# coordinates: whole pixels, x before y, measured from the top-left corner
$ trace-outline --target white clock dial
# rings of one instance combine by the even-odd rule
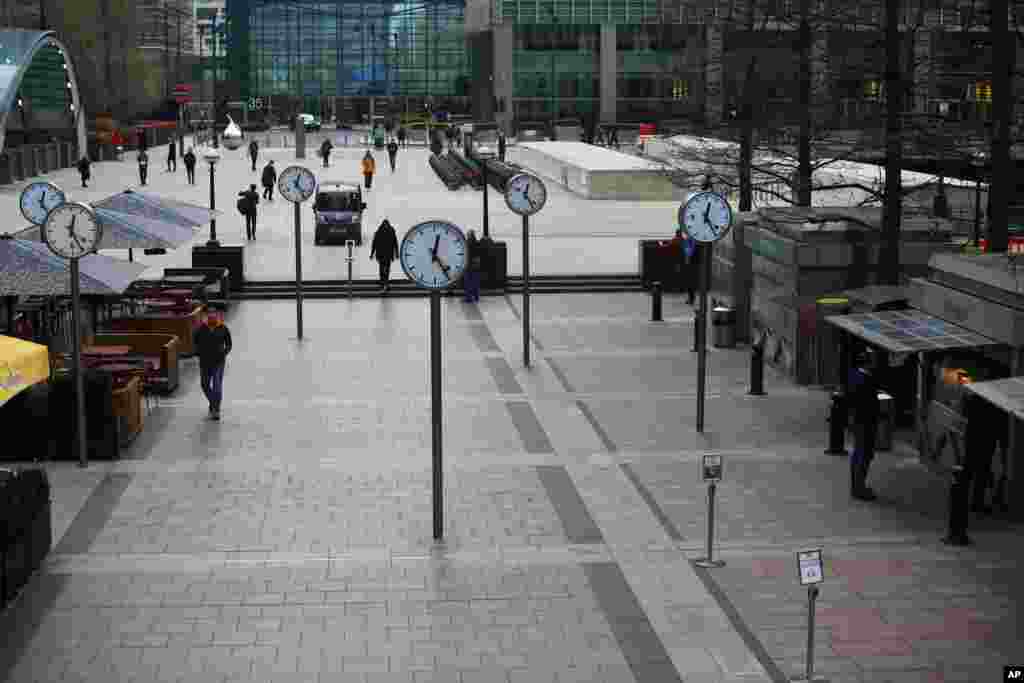
[[[32,223],[39,226],[44,224],[49,213],[55,208],[65,202],[66,198],[63,191],[53,184],[48,182],[32,182],[22,192],[20,198],[20,208],[24,217]]]
[[[314,194],[316,187],[316,178],[310,170],[301,166],[290,166],[282,171],[278,178],[278,190],[289,202],[300,203],[306,201]]]
[[[87,204],[74,202],[63,204],[50,211],[42,230],[44,240],[53,252],[65,259],[79,258],[97,250],[102,234],[102,229],[91,207]]]
[[[715,242],[725,235],[731,226],[733,218],[732,209],[724,197],[714,192],[705,191],[694,194],[680,207],[678,219],[680,224],[692,238],[698,242],[706,243]]]
[[[465,269],[467,252],[465,237],[460,227],[446,221],[432,220],[413,226],[403,238],[400,249],[400,259],[402,267],[408,277],[422,287],[433,289],[443,289],[449,287],[461,277]]]
[[[547,197],[546,186],[539,178],[531,174],[524,173],[512,177],[506,185],[505,196],[506,203],[511,210],[519,215],[528,216],[538,212],[545,205]]]

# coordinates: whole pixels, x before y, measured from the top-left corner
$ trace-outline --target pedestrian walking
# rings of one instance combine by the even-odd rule
[[[251,161],[252,165],[252,171],[255,173],[259,147],[258,143],[254,138],[249,144],[248,148]]]
[[[320,155],[323,161],[323,167],[328,169],[329,165],[329,160],[330,156],[333,146],[329,139],[325,139],[322,144],[320,150]]]
[[[466,241],[467,256],[466,267],[463,277],[464,301],[468,303],[479,302],[482,261],[482,248],[474,230],[470,229]]]
[[[498,149],[499,159],[501,162],[505,162],[506,148],[506,140],[505,136],[503,132],[499,131],[498,140]]]
[[[262,184],[264,188],[263,198],[269,201],[273,201],[273,191],[277,178],[277,174],[273,160],[269,160],[262,173]]]
[[[82,186],[83,188],[87,188],[87,183],[91,175],[90,167],[91,163],[87,156],[83,156],[77,163],[77,168],[80,174]]]
[[[183,157],[183,162],[185,167],[188,183],[194,185],[195,183],[195,168],[197,159],[192,147],[190,147]]]
[[[216,421],[220,420],[223,391],[223,382],[226,360],[232,349],[232,339],[229,329],[224,323],[221,312],[209,311],[207,315],[206,324],[199,327],[194,334],[194,346],[200,362],[201,388],[209,403],[209,418]]]
[[[239,196],[238,207],[245,217],[246,221],[246,233],[247,239],[251,241],[255,240],[255,236],[257,213],[257,208],[259,201],[259,193],[257,192],[255,184],[250,184],[249,189],[239,192]]]
[[[371,246],[370,258],[378,260],[380,283],[383,292],[388,292],[390,288],[389,281],[391,263],[397,258],[399,246],[396,232],[390,222],[385,218],[380,225],[374,235]]]
[[[400,126],[397,133],[398,141],[400,146],[404,148],[407,147],[407,142],[406,144],[407,136],[407,132],[405,126]]]
[[[375,171],[375,159],[369,150],[367,150],[361,162],[362,171],[364,178],[364,184],[366,189],[369,190],[372,185],[373,176]]]
[[[677,264],[675,269],[680,278],[680,282],[688,293],[687,303],[694,306],[696,274],[694,266],[696,251],[696,241],[681,228],[677,228],[675,235],[669,244],[669,255]]]
[[[393,137],[387,146],[387,150],[390,164],[391,172],[394,173],[396,166],[396,159],[399,146]]]
[[[432,153],[438,156],[442,154],[443,150],[443,145],[440,134],[436,129],[430,131],[430,148]]]
[[[146,184],[148,169],[148,154],[144,148],[139,150],[137,157],[137,159],[141,186],[145,186]]]
[[[172,138],[168,144],[167,171],[170,172],[176,172],[177,151],[175,142]]]
[[[876,500],[876,494],[865,484],[868,471],[875,454],[877,431],[880,412],[880,404],[878,398],[878,384],[874,369],[871,367],[870,354],[863,354],[860,363],[850,371],[849,381],[853,401],[854,449],[850,459],[851,481],[851,497],[864,501]]]

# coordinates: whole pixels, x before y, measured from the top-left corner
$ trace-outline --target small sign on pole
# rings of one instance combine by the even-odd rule
[[[800,581],[801,585],[811,585],[819,583],[823,580],[823,572],[822,553],[821,549],[808,550],[797,552]]]
[[[702,477],[705,482],[717,482],[722,480],[722,455],[704,455],[702,458]]]
[[[797,551],[798,576],[800,584],[807,586],[808,596],[808,626],[806,663],[804,675],[791,679],[795,683],[826,683],[826,679],[814,677],[814,646],[815,602],[819,592],[818,584],[822,582],[824,574],[823,569],[822,548]]]
[[[726,562],[713,558],[714,514],[714,506],[716,485],[722,478],[722,456],[716,454],[702,455],[701,465],[702,479],[708,484],[708,510],[707,517],[708,523],[706,545],[706,557],[694,561],[697,566],[705,568],[715,568],[724,566]]]

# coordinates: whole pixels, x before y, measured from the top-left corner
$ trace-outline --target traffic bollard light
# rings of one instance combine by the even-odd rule
[[[660,281],[656,281],[652,283],[652,321],[662,321],[662,287]]]
[[[829,435],[828,448],[823,452],[830,455],[846,455],[845,442],[845,433],[848,417],[847,412],[846,397],[840,392],[834,392],[831,397],[832,401],[828,418],[829,426]]]
[[[953,468],[950,496],[949,526],[947,536],[943,539],[946,544],[958,546],[970,545],[970,540],[966,534],[968,519],[968,502],[969,498],[968,483],[968,474],[965,467],[958,465]]]
[[[764,388],[764,353],[765,339],[763,335],[751,347],[750,387],[749,394],[756,396],[761,396],[765,395]]]

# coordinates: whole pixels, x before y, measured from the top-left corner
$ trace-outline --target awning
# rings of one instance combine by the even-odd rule
[[[1020,420],[1024,420],[1024,377],[1013,377],[1001,379],[969,383],[962,388],[981,397],[1003,410],[1015,416]]]
[[[962,348],[975,348],[981,346],[997,346],[1001,343],[962,327],[912,308],[902,310],[826,316],[826,321],[868,343],[893,353],[946,350]]]
[[[20,392],[36,383],[47,380],[50,373],[48,348],[44,346],[12,337],[0,335],[0,407]]]

